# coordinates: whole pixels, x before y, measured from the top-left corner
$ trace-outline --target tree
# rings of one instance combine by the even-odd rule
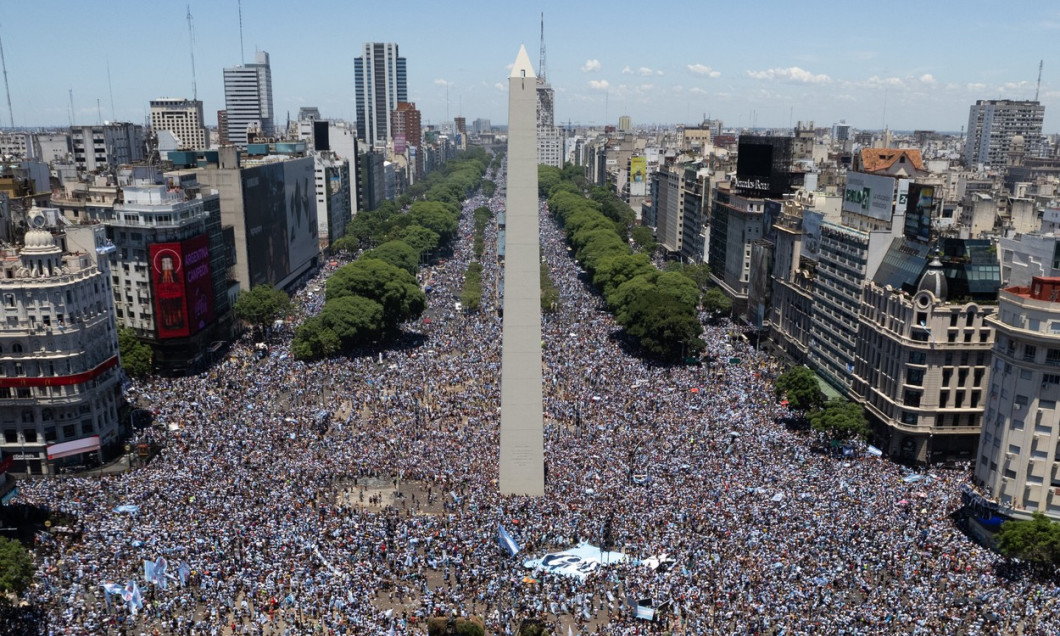
[[[631,237],[636,245],[638,250],[643,253],[650,255],[657,249],[657,243],[654,238],[652,231],[649,227],[643,226],[635,226],[631,232]]]
[[[827,402],[824,407],[814,411],[810,415],[811,425],[814,430],[827,434],[834,440],[845,440],[855,438],[866,438],[870,432],[863,408],[859,404],[845,400],[840,399]]]
[[[560,295],[551,278],[548,264],[540,263],[540,269],[541,309],[543,313],[554,313],[558,308]]]
[[[699,262],[701,263],[691,263],[683,265],[680,272],[695,283],[701,292],[705,292],[709,289],[713,288],[710,276],[711,270],[707,263]]]
[[[410,246],[415,249],[422,255],[432,253],[439,245],[439,236],[437,232],[417,224],[412,224],[402,229],[398,234],[397,239],[403,241]]]
[[[382,244],[378,247],[363,254],[361,258],[376,258],[415,275],[419,267],[419,252],[403,241],[393,240]]]
[[[816,376],[812,370],[805,366],[798,366],[790,369],[779,376],[775,383],[775,388],[778,398],[787,398],[790,408],[802,411],[808,411],[820,408],[824,404],[826,397],[821,390]]]
[[[656,288],[635,298],[621,313],[620,323],[630,335],[636,337],[643,348],[653,356],[668,361],[675,361],[688,356],[698,354],[705,345],[700,338],[702,327],[694,311],[674,297],[660,291]]]
[[[729,314],[732,309],[732,299],[727,296],[720,288],[714,287],[704,292],[702,298],[702,304],[705,311],[721,315]]]
[[[417,201],[410,206],[409,213],[409,219],[411,223],[425,227],[437,233],[441,244],[448,244],[455,235],[458,227],[458,219],[444,203],[436,201]]]
[[[292,353],[296,359],[307,360],[331,356],[338,353],[342,347],[341,341],[335,332],[326,327],[320,316],[314,316],[303,322],[296,331],[291,347]]]
[[[34,567],[32,557],[28,551],[16,540],[0,536],[0,597],[5,597],[9,593],[20,595],[27,589],[33,577]]]
[[[603,258],[597,263],[597,268],[594,273],[593,281],[601,290],[606,300],[624,283],[637,276],[651,272],[654,270],[648,255],[642,254],[624,254]]]
[[[237,319],[245,321],[254,327],[260,334],[276,320],[285,316],[290,313],[290,299],[286,293],[265,284],[240,292],[233,309],[234,314]]]
[[[415,277],[408,272],[378,259],[363,257],[338,269],[326,282],[326,302],[346,296],[361,296],[375,301],[383,307],[384,322],[387,332],[397,329],[401,323],[419,317],[426,306],[426,298]]]
[[[335,333],[344,348],[372,341],[380,336],[386,328],[383,317],[383,307],[377,302],[361,296],[352,295],[334,299],[326,303],[320,315],[323,325]]]
[[[1060,565],[1060,524],[1051,521],[1040,512],[1034,511],[1032,520],[1012,520],[1002,523],[996,538],[999,552],[1006,557],[1028,561],[1040,567]]]
[[[134,378],[142,378],[150,374],[153,368],[153,351],[150,346],[139,340],[133,329],[125,327],[120,329],[118,333],[118,340],[121,364],[127,375]]]

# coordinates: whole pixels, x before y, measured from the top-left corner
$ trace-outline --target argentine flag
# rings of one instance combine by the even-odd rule
[[[502,525],[498,525],[498,542],[502,549],[506,550],[513,557],[520,551],[520,547],[518,545]]]

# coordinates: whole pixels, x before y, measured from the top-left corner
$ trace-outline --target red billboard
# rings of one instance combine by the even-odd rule
[[[205,233],[182,242],[160,243],[152,244],[149,249],[154,289],[157,331],[160,339],[184,337],[194,334],[212,322],[214,317],[212,280],[210,275],[208,238]]]

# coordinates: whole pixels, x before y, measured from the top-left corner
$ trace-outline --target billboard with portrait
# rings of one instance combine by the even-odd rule
[[[297,269],[316,256],[319,252],[315,197],[314,163],[312,158],[301,158],[288,161],[266,164],[244,170],[243,191],[246,238],[247,263],[251,287],[261,284],[276,285]]]
[[[185,291],[184,267],[182,245],[176,242],[150,244],[149,250],[154,297],[156,325],[159,339],[163,339],[189,336],[190,332]]]
[[[801,255],[811,260],[815,261],[819,261],[819,249],[821,238],[821,226],[823,218],[823,213],[815,211],[808,210],[804,212],[802,221],[803,237]]]
[[[866,215],[881,221],[887,222],[891,221],[895,196],[895,180],[894,178],[849,171],[846,176],[846,182],[842,207],[843,211],[857,214]]]
[[[316,203],[314,162],[313,157],[283,162],[285,183],[286,219],[288,230],[289,261],[293,272],[319,255],[319,238]]]
[[[647,173],[647,158],[644,156],[635,156],[630,158],[630,196],[646,196]]]
[[[929,243],[931,239],[931,222],[935,199],[934,194],[934,186],[915,184],[909,185],[905,222],[905,234],[907,239],[924,243]]]

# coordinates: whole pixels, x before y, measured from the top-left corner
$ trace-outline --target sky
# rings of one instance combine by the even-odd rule
[[[0,30],[12,109],[0,100],[0,127],[69,126],[72,96],[75,124],[95,124],[102,120],[145,122],[151,98],[193,96],[192,51],[186,14],[193,16],[195,84],[210,126],[224,105],[222,68],[253,61],[256,48],[270,52],[276,123],[295,117],[300,106],[317,106],[325,118],[355,120],[353,65],[364,42],[396,42],[407,61],[409,99],[417,104],[425,123],[442,124],[457,116],[507,122],[507,76],[521,44],[538,67],[542,11],[547,54],[546,77],[555,90],[555,118],[559,125],[614,125],[625,114],[637,125],[697,124],[706,117],[722,120],[727,127],[789,127],[802,120],[826,127],[841,120],[862,129],[961,131],[976,99],[1034,99],[1040,60],[1044,59],[1039,99],[1046,106],[1044,133],[1060,132],[1060,3],[1050,1],[900,0],[885,3],[767,0],[746,3],[672,0],[665,3],[590,0],[482,1],[242,0],[243,45],[240,49],[239,0],[189,0],[185,3],[151,0],[9,0],[0,4]]]

